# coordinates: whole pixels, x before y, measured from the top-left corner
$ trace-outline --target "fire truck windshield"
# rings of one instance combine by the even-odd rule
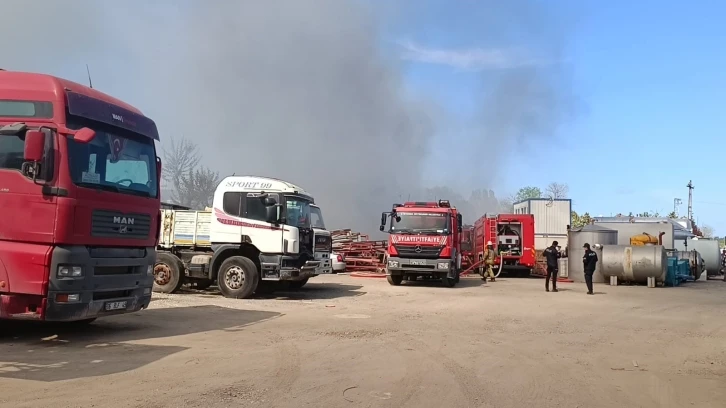
[[[112,132],[108,130],[92,126],[96,132],[95,138],[89,143],[80,143],[68,138],[68,160],[72,181],[78,186],[154,198],[158,196],[156,161],[156,154],[153,140],[149,138],[135,135],[125,131]],[[70,128],[78,128],[83,126],[75,126]]]
[[[449,234],[449,217],[447,213],[424,213],[398,212],[396,216],[400,217],[400,221],[396,221],[396,217],[392,217],[390,232],[403,234],[407,233],[434,234]]]

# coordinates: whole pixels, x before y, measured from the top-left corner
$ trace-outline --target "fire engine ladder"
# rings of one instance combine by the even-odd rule
[[[497,245],[496,239],[498,235],[498,227],[497,223],[498,217],[496,214],[487,214],[486,219],[487,225],[489,229],[489,236],[495,246]]]

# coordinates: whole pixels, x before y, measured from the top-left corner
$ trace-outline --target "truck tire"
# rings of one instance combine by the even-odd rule
[[[309,278],[304,278],[303,280],[295,281],[289,281],[289,283],[288,284],[290,289],[300,289],[308,282]]]
[[[223,261],[219,269],[217,281],[220,290],[224,297],[230,298],[245,299],[252,297],[259,283],[258,272],[254,262],[248,258],[241,256],[234,256]]]
[[[403,275],[387,275],[386,277],[389,284],[392,285],[397,286],[401,285],[401,284],[403,280]]]
[[[454,287],[457,283],[458,282],[457,278],[448,278],[447,275],[442,275],[441,280],[445,287]]]
[[[153,291],[163,293],[174,293],[178,291],[184,283],[183,275],[185,267],[179,258],[172,254],[164,252],[159,252],[157,256],[156,262],[154,266],[154,278]]]

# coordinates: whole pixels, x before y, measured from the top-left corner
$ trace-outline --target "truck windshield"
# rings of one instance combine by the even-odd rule
[[[311,228],[311,202],[300,197],[288,196],[285,201],[286,211],[286,224],[292,226],[300,228]]]
[[[447,213],[417,213],[399,212],[396,214],[400,217],[400,221],[396,221],[395,217],[392,217],[390,233],[415,233],[438,234],[448,234],[449,226],[449,218]]]
[[[140,136],[121,131],[115,132],[93,126],[97,136],[89,143],[85,144],[76,142],[68,137],[68,160],[72,181],[79,186],[155,198],[158,194],[156,162],[156,154],[153,140]],[[81,126],[72,127],[69,123],[70,128],[80,128]]]
[[[315,206],[311,206],[311,223],[313,228],[325,229],[325,226],[320,207]]]

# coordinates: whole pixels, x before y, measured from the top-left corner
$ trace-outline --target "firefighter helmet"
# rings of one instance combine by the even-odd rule
[[[492,246],[493,245],[492,241],[487,241],[487,246]]]

